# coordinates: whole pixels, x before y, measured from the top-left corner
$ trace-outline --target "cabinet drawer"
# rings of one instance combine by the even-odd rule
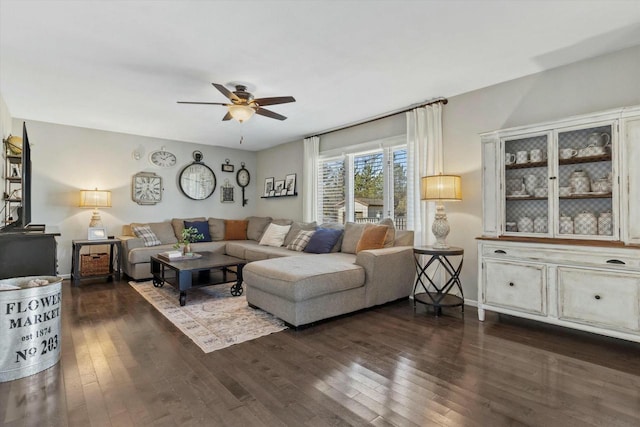
[[[640,253],[636,250],[612,250],[608,248],[593,247],[589,250],[576,246],[567,247],[559,245],[553,248],[545,247],[526,247],[488,244],[483,246],[482,251],[483,256],[504,258],[505,259],[519,259],[537,262],[548,262],[556,264],[573,264],[577,263],[596,267],[615,268],[636,268],[640,267]]]
[[[593,325],[604,326],[621,330],[640,331],[640,274],[592,270],[577,268],[559,267],[558,272],[558,314],[560,319]]]
[[[546,267],[542,264],[503,261],[499,260],[485,260],[484,283],[483,303],[497,305],[533,313],[546,315]]]

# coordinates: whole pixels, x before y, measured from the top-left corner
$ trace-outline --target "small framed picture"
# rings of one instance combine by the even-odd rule
[[[285,185],[286,195],[294,195],[295,193],[296,181],[296,174],[294,173],[295,174],[290,174],[286,176],[285,181]]]
[[[271,190],[270,192],[269,190],[268,197],[274,197],[276,196],[275,191],[276,190]]]
[[[102,227],[89,227],[88,232],[88,240],[103,240],[107,239],[106,228]]]
[[[278,180],[279,181],[275,181],[274,185],[275,193],[277,196],[283,195],[282,194],[283,189],[285,189],[285,181],[283,180]]]
[[[230,163],[229,159],[225,159],[225,163],[221,165],[221,170],[224,172],[234,172],[234,165],[230,164],[229,161]]]
[[[228,180],[226,180],[225,185],[221,186],[221,202],[224,203],[233,203],[234,201],[234,187],[229,184]]]
[[[274,179],[275,178],[271,177],[265,179],[264,188],[264,197],[269,197],[273,195],[271,194],[274,189]]]

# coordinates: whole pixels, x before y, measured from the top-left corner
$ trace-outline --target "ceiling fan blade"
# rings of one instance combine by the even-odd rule
[[[177,103],[182,104],[194,104],[211,105],[215,105],[228,106],[229,104],[220,103],[208,102],[191,102],[181,101],[177,101]]]
[[[284,116],[269,110],[263,108],[259,108],[256,110],[256,114],[262,115],[271,118],[279,120],[286,120],[287,117]]]
[[[252,101],[256,103],[260,106],[264,106],[271,105],[288,103],[296,101],[294,97],[290,96],[285,96],[281,97],[272,97],[255,99]]]
[[[223,117],[222,121],[227,121],[232,119],[232,117],[230,113],[228,111],[224,117]]]
[[[239,102],[243,101],[240,98],[230,91],[224,86],[216,83],[212,83],[213,86],[217,89],[226,97],[232,101],[235,101]]]

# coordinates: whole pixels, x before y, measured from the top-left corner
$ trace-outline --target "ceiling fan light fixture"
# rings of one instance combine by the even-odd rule
[[[229,114],[236,120],[241,123],[251,118],[255,114],[255,110],[251,106],[245,105],[229,105],[228,108]]]

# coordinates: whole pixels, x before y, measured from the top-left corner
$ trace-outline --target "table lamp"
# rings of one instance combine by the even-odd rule
[[[435,218],[432,227],[432,232],[436,239],[435,248],[440,248],[445,249],[449,247],[446,242],[446,238],[450,230],[444,207],[443,202],[448,201],[458,201],[462,200],[461,193],[461,177],[453,175],[445,175],[441,174],[439,175],[426,176],[421,179],[421,200],[427,200],[436,201],[436,209]]]
[[[80,202],[79,206],[85,208],[90,208],[94,209],[89,226],[90,228],[99,227],[103,227],[98,208],[104,208],[111,207],[111,191],[98,190],[97,188],[94,190],[80,190]]]

